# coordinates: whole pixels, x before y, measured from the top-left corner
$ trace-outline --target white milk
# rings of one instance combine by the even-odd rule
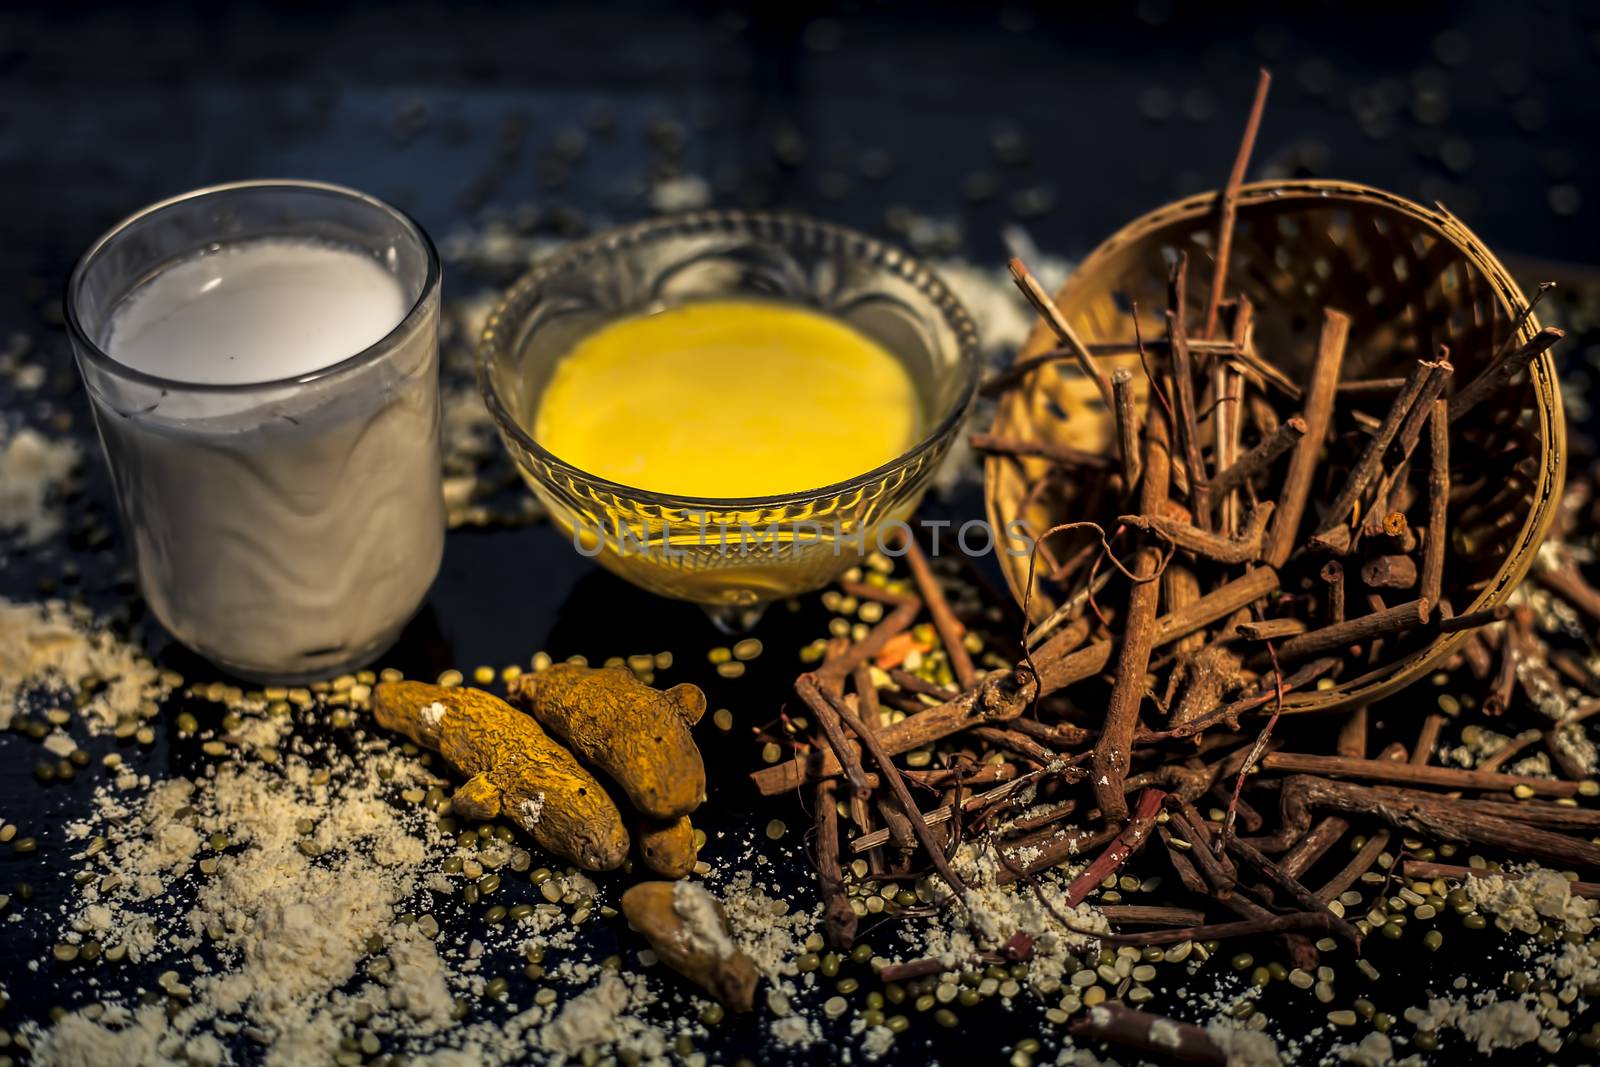
[[[407,315],[411,304],[399,281],[370,256],[330,245],[263,238],[175,264],[129,295],[112,315],[103,346],[117,362],[169,381],[231,385],[234,389],[193,391],[174,384],[131,411],[97,397],[97,417],[108,451],[117,457],[120,504],[135,541],[141,584],[157,616],[184,643],[225,666],[252,676],[285,679],[327,673],[369,658],[391,643],[427,593],[442,553],[444,517],[440,484],[436,293],[389,353],[311,382],[249,388],[339,364],[389,335]]]
[[[136,292],[116,310],[110,327],[109,352],[118,362],[155,376],[191,383],[255,383],[298,376],[335,364],[370,347],[400,323],[409,308],[399,281],[369,255],[335,246],[280,239],[265,239],[235,245],[174,265]]]

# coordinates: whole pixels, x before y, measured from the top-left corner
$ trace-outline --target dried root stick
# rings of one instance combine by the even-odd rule
[[[417,744],[439,752],[452,767],[468,777],[453,796],[453,809],[470,819],[488,820],[503,814],[523,828],[542,847],[588,870],[612,870],[624,863],[630,843],[618,809],[601,784],[564,748],[533,720],[491,694],[471,688],[446,688],[410,681],[378,684],[372,705],[380,725],[401,732]]]
[[[706,798],[705,765],[688,729],[705,713],[705,696],[696,686],[685,683],[664,691],[645,686],[625,666],[598,669],[560,663],[538,673],[523,675],[512,687],[512,697],[527,708],[538,722],[617,783],[641,814],[656,821],[670,821],[690,813]]]
[[[660,960],[684,977],[703,988],[726,1007],[739,1012],[750,1012],[759,975],[753,962],[735,943],[721,903],[698,883],[653,881],[636,884],[623,894],[620,905],[630,925],[648,940]]]

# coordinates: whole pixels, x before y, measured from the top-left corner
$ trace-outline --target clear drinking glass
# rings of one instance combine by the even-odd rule
[[[700,603],[727,630],[749,625],[770,600],[822,586],[874,548],[881,527],[910,516],[972,404],[978,372],[975,324],[957,299],[933,273],[904,252],[852,231],[792,215],[715,211],[668,217],[597,235],[539,264],[513,286],[487,322],[480,349],[480,380],[487,404],[525,479],[578,550],[647,591]],[[921,440],[891,462],[842,482],[799,493],[742,499],[691,498],[649,492],[591,475],[551,453],[531,436],[540,397],[555,366],[580,338],[616,320],[688,301],[731,298],[777,300],[805,305],[848,323],[903,360],[918,391],[927,430]]]
[[[85,253],[67,284],[66,317],[146,599],[157,617],[179,641],[239,676],[292,682],[332,674],[368,661],[393,642],[422,601],[439,567],[444,527],[439,451],[438,326],[441,275],[438,257],[426,233],[401,211],[357,191],[310,181],[264,181],[211,186],[150,206],[117,224]],[[164,379],[119,363],[106,350],[114,313],[129,295],[172,265],[263,237],[320,242],[369,255],[399,281],[410,312],[380,341],[329,366],[290,378],[248,384],[202,384]]]

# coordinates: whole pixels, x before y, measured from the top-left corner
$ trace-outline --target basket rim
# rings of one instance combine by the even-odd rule
[[[1431,230],[1481,273],[1494,290],[1501,309],[1513,320],[1527,309],[1529,300],[1491,248],[1441,203],[1431,209],[1409,199],[1372,186],[1338,179],[1295,179],[1246,183],[1239,188],[1238,208],[1241,213],[1253,205],[1289,200],[1336,201],[1385,206]],[[1513,544],[1492,579],[1470,606],[1456,609],[1460,614],[1503,604],[1526,575],[1557,514],[1565,476],[1567,447],[1565,417],[1553,353],[1546,349],[1528,368],[1540,430],[1539,469],[1532,506]],[[1401,659],[1337,683],[1329,689],[1286,694],[1284,712],[1332,711],[1370,703],[1416,683],[1471,636],[1470,630],[1435,637],[1429,644]],[[1098,265],[1128,245],[1174,223],[1214,213],[1220,204],[1221,190],[1210,189],[1163,204],[1121,225],[1079,262],[1052,299],[1064,311],[1074,293],[1075,279],[1093,276]],[[985,510],[993,528],[1003,528],[996,488],[1004,457],[988,456],[984,465]],[[1001,566],[1008,587],[1019,608],[1025,600],[1015,568]],[[1529,314],[1520,330],[1526,340],[1542,329],[1537,316]],[[1045,327],[1037,318],[1023,351],[1031,348]],[[997,430],[1009,400],[997,404],[990,430]]]

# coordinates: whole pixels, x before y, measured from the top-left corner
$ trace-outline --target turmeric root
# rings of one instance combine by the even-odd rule
[[[505,814],[531,835],[540,846],[587,870],[612,870],[625,861],[630,842],[617,807],[599,782],[562,746],[543,732],[538,723],[487,692],[468,688],[446,688],[415,682],[380,683],[374,691],[373,708],[380,725],[403,733],[419,745],[438,751],[459,773],[469,776],[452,797],[453,809],[468,818],[486,820]]]
[[[597,669],[560,663],[541,672],[524,675],[512,685],[512,697],[529,709],[536,719],[586,761],[602,770],[615,781],[640,813],[655,821],[671,821],[692,811],[706,798],[704,763],[688,729],[705,713],[705,696],[694,684],[680,684],[662,692],[643,684],[624,666]]]
[[[631,927],[641,933],[650,943],[661,961],[683,976],[703,988],[726,1007],[739,1012],[750,1012],[759,975],[753,962],[735,943],[722,904],[698,883],[653,881],[636,884],[622,895],[622,909]]]
[[[640,856],[649,870],[668,878],[683,879],[693,872],[697,857],[694,839],[694,830],[687,816],[667,823],[660,823],[644,820],[639,827],[638,844]]]

